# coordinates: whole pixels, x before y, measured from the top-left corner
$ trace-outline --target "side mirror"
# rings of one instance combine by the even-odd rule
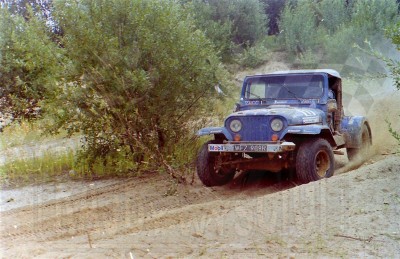
[[[327,110],[329,113],[336,112],[338,108],[337,105],[337,103],[335,99],[329,99],[327,102]]]
[[[234,112],[236,112],[240,110],[240,103],[236,103],[234,108]]]

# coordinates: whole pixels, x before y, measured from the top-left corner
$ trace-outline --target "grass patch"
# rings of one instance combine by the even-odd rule
[[[20,187],[32,184],[72,180],[82,180],[105,179],[111,177],[124,177],[137,176],[146,171],[146,164],[139,168],[135,162],[125,157],[111,157],[107,159],[108,164],[101,160],[96,161],[90,168],[89,163],[84,159],[80,159],[76,151],[68,150],[67,152],[57,153],[46,151],[40,156],[21,159],[18,159],[0,166],[0,184],[3,188],[16,187]]]
[[[33,144],[37,143],[51,140],[58,139],[65,137],[66,135],[65,133],[61,133],[58,135],[45,135],[42,126],[43,122],[39,120],[30,122],[23,120],[21,121],[15,121],[6,127],[4,129],[2,133],[0,133],[0,148],[5,149],[12,147]]]
[[[48,152],[44,153],[43,156],[31,158],[15,160],[0,166],[0,181],[2,186],[21,186],[32,183],[38,183],[53,181],[57,176],[66,175],[73,168],[75,161],[74,152],[71,150],[65,153],[56,154]]]

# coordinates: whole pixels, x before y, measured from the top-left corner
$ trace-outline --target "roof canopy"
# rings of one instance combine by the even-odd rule
[[[265,74],[267,75],[284,74],[300,74],[321,73],[325,73],[329,75],[338,78],[342,79],[341,78],[340,74],[335,70],[331,69],[317,69],[311,70],[308,69],[304,70],[294,70],[278,71],[270,73]]]

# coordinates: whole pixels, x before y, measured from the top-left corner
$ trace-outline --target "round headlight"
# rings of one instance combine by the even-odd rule
[[[232,120],[230,124],[230,129],[234,132],[239,132],[242,128],[242,123],[238,120]]]
[[[274,118],[271,122],[271,126],[272,130],[277,132],[282,130],[282,129],[284,125],[282,120],[277,118],[275,120]]]

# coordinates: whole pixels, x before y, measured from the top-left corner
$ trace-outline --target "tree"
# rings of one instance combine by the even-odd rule
[[[352,8],[348,6],[345,1],[339,0],[323,0],[317,4],[316,7],[318,13],[320,24],[325,27],[330,34],[334,33],[342,26],[350,21]]]
[[[370,1],[364,0],[355,0],[348,2],[346,6],[347,10],[347,14],[342,12],[343,18],[335,17],[340,14],[332,14],[331,20],[336,20],[331,23],[323,23],[330,33],[325,39],[324,44],[326,55],[329,61],[339,63],[343,63],[351,56],[356,56],[360,53],[352,46],[359,46],[362,48],[367,48],[369,44],[374,48],[379,48],[384,37],[384,32],[386,27],[394,23],[398,20],[397,8],[397,4],[395,0],[374,0]],[[321,4],[321,10],[327,8],[327,14],[329,9],[334,7],[327,7],[336,4],[335,10],[342,10],[341,4],[333,1],[327,1],[324,5],[324,0]],[[323,8],[323,5],[328,6]],[[328,26],[335,25],[332,27]]]
[[[279,28],[278,24],[280,19],[280,16],[282,11],[285,6],[286,0],[263,0],[265,12],[268,18],[269,18],[268,27],[268,34],[270,35],[274,35],[279,34]]]
[[[1,110],[12,114],[14,118],[30,118],[36,114],[40,102],[44,100],[46,95],[47,87],[55,83],[57,72],[60,68],[60,61],[63,50],[56,45],[51,39],[52,34],[47,28],[44,20],[34,14],[33,9],[28,6],[23,16],[19,15],[11,14],[7,8],[1,8],[0,23],[0,94],[2,101],[0,105]]]
[[[193,14],[195,21],[197,27],[204,31],[205,34],[213,43],[220,56],[225,60],[231,59],[232,52],[234,47],[234,43],[232,42],[233,36],[233,24],[229,17],[229,10],[223,4],[226,2],[215,1],[205,2],[201,0],[196,0],[188,2],[185,6]]]
[[[267,33],[266,27],[268,23],[268,18],[264,12],[264,6],[257,0],[237,0],[232,2],[234,3],[230,12],[230,19],[233,21],[234,35],[233,39],[236,44],[244,45],[242,44],[247,44],[252,47],[256,42],[264,37]]]
[[[383,34],[384,29],[392,24],[397,19],[398,13],[398,5],[396,0],[358,0],[355,1],[351,19],[352,25],[357,28],[361,37],[369,35],[373,33],[384,35]]]
[[[267,34],[266,26],[268,22],[268,18],[264,12],[264,6],[257,0],[193,0],[188,6],[195,18],[196,25],[205,32],[207,36],[212,40],[216,47],[220,52],[222,57],[229,58],[232,54],[234,47],[238,45],[244,47],[253,45]]]
[[[314,51],[318,44],[318,34],[317,29],[316,16],[313,10],[313,6],[311,1],[302,1],[296,2],[288,1],[281,15],[281,18],[279,23],[279,27],[281,31],[280,37],[288,51],[299,54],[312,50]]]
[[[42,18],[46,20],[49,20],[51,16],[52,2],[54,1],[50,0],[0,0],[0,4],[2,8],[6,8],[13,14],[17,14],[25,18],[25,19],[29,19],[31,16],[30,12],[33,10],[33,12]]]
[[[61,40],[66,58],[60,79],[50,90],[51,97],[44,107],[45,111],[52,114],[54,123],[50,125],[53,132],[63,128],[71,133],[80,131],[85,137],[85,156],[91,164],[100,158],[106,161],[111,157],[121,156],[134,159],[138,163],[151,161],[154,168],[166,166],[177,150],[177,145],[194,133],[191,126],[212,104],[215,97],[213,86],[222,79],[223,71],[210,43],[201,31],[196,29],[193,21],[185,10],[176,1],[148,0],[84,0],[80,1],[60,0],[55,3],[54,17],[65,33]]]

